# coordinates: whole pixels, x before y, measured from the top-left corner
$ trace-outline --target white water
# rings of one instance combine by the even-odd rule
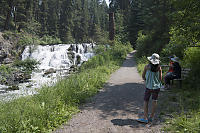
[[[38,88],[41,88],[41,86],[48,85],[48,86],[52,85],[62,78],[68,76],[68,74],[70,67],[77,64],[77,56],[80,56],[80,62],[79,66],[85,61],[86,61],[94,55],[92,51],[93,46],[94,48],[94,44],[59,44],[57,45],[53,45],[49,46],[49,45],[44,46],[38,45],[40,46],[32,46],[26,47],[22,55],[22,60],[24,60],[28,58],[34,59],[40,62],[39,67],[38,65],[38,70],[33,72],[31,76],[30,82],[19,84],[19,90],[11,91],[5,93],[4,90],[1,89],[2,87],[7,88],[4,86],[0,86],[0,90],[2,90],[2,92],[0,95],[0,101],[2,101],[7,100],[5,101],[11,100],[20,96],[32,95],[36,93]],[[52,70],[55,72],[48,74],[44,73],[50,70]],[[69,57],[69,52],[71,52],[74,56],[74,58]],[[67,51],[71,47],[72,51]]]

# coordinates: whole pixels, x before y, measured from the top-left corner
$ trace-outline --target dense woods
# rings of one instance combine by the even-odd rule
[[[149,55],[152,51],[159,52],[164,50],[164,54],[171,54],[175,52],[180,56],[183,57],[183,49],[189,45],[198,44],[199,38],[199,8],[200,2],[197,0],[147,0],[149,1],[141,0],[110,0],[110,4],[108,6],[105,0],[0,0],[0,30],[16,30],[19,32],[25,31],[32,34],[42,37],[43,36],[50,36],[59,38],[63,43],[76,42],[86,42],[108,40],[109,20],[108,15],[110,12],[114,12],[115,24],[115,31],[116,35],[115,38],[125,42],[129,40],[133,47],[137,48],[140,52],[137,54],[142,55]],[[148,51],[144,51],[140,49],[148,49]],[[174,46],[173,50],[171,46]]]
[[[78,42],[84,42],[101,39],[103,35],[107,33],[108,27],[108,6],[105,1],[97,0],[1,0],[0,3],[1,8],[0,9],[0,30],[16,30],[19,32],[25,31],[31,34],[34,34],[41,37],[46,35],[47,36],[51,36],[60,38],[63,43]]]

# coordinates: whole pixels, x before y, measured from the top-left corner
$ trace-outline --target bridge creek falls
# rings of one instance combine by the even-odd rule
[[[93,50],[95,46],[95,44],[91,43],[84,43],[82,44],[67,44],[47,45],[27,46],[24,50],[21,56],[23,61],[24,60],[29,59],[27,58],[33,59],[39,62],[38,67],[38,69],[34,70],[31,75],[31,78],[27,81],[29,82],[20,83],[18,84],[19,90],[7,91],[6,92],[6,88],[8,88],[8,86],[2,85],[0,85],[0,101],[8,101],[16,98],[21,96],[32,95],[37,93],[37,89],[38,89],[45,85],[50,86],[56,83],[58,80],[68,76],[76,67],[81,65],[81,64],[89,59],[93,56],[94,56]]]

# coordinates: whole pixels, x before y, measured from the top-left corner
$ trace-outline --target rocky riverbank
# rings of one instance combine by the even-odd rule
[[[4,39],[3,34],[4,33],[0,32],[0,84],[1,84],[0,88],[1,92],[5,92],[5,90],[15,90],[19,88],[15,85],[21,82],[23,82],[29,78],[31,76],[29,76],[21,71],[21,70],[14,67],[13,65],[14,59],[15,61],[15,56],[13,54],[14,50],[15,52],[15,47],[14,42],[13,42],[8,39]]]

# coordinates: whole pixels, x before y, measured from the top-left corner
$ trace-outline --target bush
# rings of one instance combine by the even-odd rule
[[[4,31],[3,35],[2,33],[3,38],[7,40],[10,39],[11,36],[13,36],[13,32],[9,31]]]
[[[125,59],[127,55],[127,53],[128,53],[132,51],[133,49],[130,43],[129,42],[125,43],[122,45],[122,43],[117,41],[116,40],[112,46],[114,47],[110,49],[111,50],[109,51],[114,53],[112,55],[116,57],[114,58]]]
[[[164,33],[160,33],[155,31],[147,32],[146,33],[143,31],[139,31],[138,33],[138,37],[136,41],[136,43],[137,57],[148,56],[153,55],[151,54],[156,53],[160,54],[163,48],[168,42],[168,34]]]
[[[35,69],[36,69],[38,64],[39,64],[39,62],[33,59],[28,59],[30,58],[23,60],[24,61],[20,60],[16,60],[13,65],[17,67],[21,68],[21,70],[25,72],[30,73]]]
[[[136,62],[137,60],[137,69],[140,75],[142,75],[145,65],[147,65],[149,61],[148,61],[146,56],[144,56],[140,58],[137,58]]]
[[[114,61],[118,60],[122,60],[126,58],[128,52],[132,51],[132,47],[131,47],[130,43],[124,44],[119,43],[121,42],[115,42],[115,43],[111,45],[108,47],[102,45],[98,45],[97,49],[95,51],[96,54],[99,54],[97,55],[91,59],[89,59],[87,63],[82,65],[81,69],[94,68],[98,66],[106,65],[110,63],[110,60],[114,60]]]
[[[41,40],[41,44],[58,44],[63,42],[59,39],[59,38],[46,35],[42,37]]]
[[[10,66],[2,64],[1,66],[0,64],[0,69],[1,75],[2,73],[9,74],[13,71],[13,68],[10,67]]]
[[[181,58],[184,56],[184,52],[185,48],[189,45],[190,42],[188,42],[187,38],[179,32],[181,32],[182,31],[178,30],[172,28],[170,32],[170,36],[171,35],[169,44],[167,45],[166,46],[162,51],[162,55],[164,56],[175,55]]]
[[[25,34],[21,36],[17,44],[18,44],[18,46],[22,47],[28,45],[33,45],[34,43],[34,38],[31,36],[27,34]]]
[[[191,71],[189,77],[191,78],[187,78],[190,80],[191,84],[191,86],[195,87],[200,86],[200,77],[199,73],[200,69],[200,48],[196,47],[192,47],[188,48],[185,50],[184,63],[185,66],[191,68]]]

